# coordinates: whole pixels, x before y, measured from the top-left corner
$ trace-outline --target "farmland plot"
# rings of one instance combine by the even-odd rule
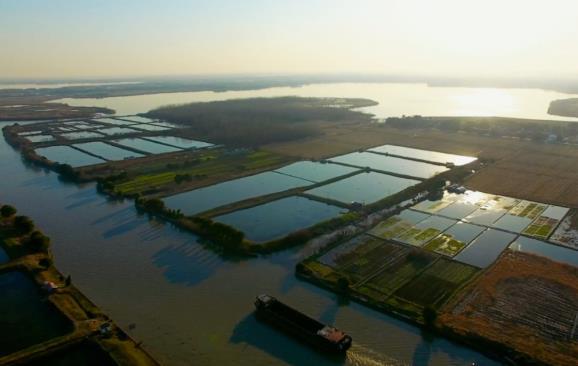
[[[452,257],[459,253],[464,248],[475,238],[483,232],[485,228],[467,223],[459,222],[443,233],[428,243],[425,247],[427,249],[445,255]]]
[[[369,233],[384,239],[390,239],[395,237],[410,229],[416,224],[431,216],[424,213],[411,210],[405,210],[398,215],[391,217],[375,226]]]
[[[458,221],[445,218],[433,216],[420,222],[405,232],[397,236],[395,240],[408,244],[416,246],[420,246],[432,239],[456,223]]]

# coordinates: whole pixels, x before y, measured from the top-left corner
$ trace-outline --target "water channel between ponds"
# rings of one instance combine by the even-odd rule
[[[0,172],[11,179],[0,179],[0,201],[16,206],[22,214],[29,215],[52,239],[56,264],[63,273],[71,275],[74,283],[127,331],[129,323],[136,326],[129,333],[165,365],[436,365],[497,365],[481,354],[442,338],[424,337],[420,329],[355,303],[344,303],[331,293],[296,279],[293,266],[308,252],[306,248],[293,249],[269,256],[246,260],[223,259],[204,247],[189,233],[182,232],[166,224],[137,215],[132,202],[112,202],[97,193],[94,184],[78,185],[62,182],[54,173],[24,164],[18,154],[2,140],[0,144]],[[254,295],[266,292],[278,297],[289,304],[324,322],[334,324],[352,335],[355,343],[345,359],[338,360],[327,357],[269,327],[256,321],[252,313]]]

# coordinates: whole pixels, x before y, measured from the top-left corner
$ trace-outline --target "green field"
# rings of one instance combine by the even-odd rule
[[[357,282],[362,280],[380,270],[384,267],[389,267],[392,263],[396,263],[401,258],[405,257],[412,249],[399,245],[386,243],[382,241],[372,249],[363,253],[355,251],[348,256],[350,260],[342,263],[337,269],[340,272],[348,275]],[[377,241],[379,239],[373,239]]]
[[[376,290],[385,294],[391,294],[396,290],[414,277],[422,270],[431,264],[438,256],[432,253],[417,249],[403,247],[404,250],[399,250],[396,256],[392,256],[385,261],[379,273],[364,284],[364,286]]]
[[[463,284],[475,275],[480,270],[475,267],[450,260],[445,258],[441,258],[417,277],[405,285],[395,292],[394,296],[415,304],[422,306],[429,306],[439,307]]]
[[[523,231],[523,235],[524,234],[532,236],[543,239],[547,239],[559,223],[559,220],[542,216],[540,216],[530,225]]]
[[[401,241],[413,245],[419,246],[435,237],[441,233],[439,229],[431,228],[421,229],[414,227],[401,234],[398,238]]]
[[[461,251],[466,245],[466,243],[453,238],[451,234],[443,233],[436,238],[429,242],[424,248],[434,252],[452,257]]]
[[[223,181],[232,175],[275,167],[287,161],[285,157],[265,151],[256,151],[238,154],[228,154],[222,150],[217,151],[210,151],[200,154],[193,160],[179,164],[165,164],[161,167],[149,166],[148,172],[145,166],[136,170],[129,170],[128,178],[115,183],[113,190],[118,193],[126,195],[137,194],[145,194],[150,191],[161,191],[174,184],[176,175],[190,175],[193,180],[209,179],[223,177]]]
[[[514,207],[509,213],[516,216],[522,217],[526,217],[532,219],[536,218],[548,207],[545,205],[534,202],[527,201],[523,201],[523,202]]]

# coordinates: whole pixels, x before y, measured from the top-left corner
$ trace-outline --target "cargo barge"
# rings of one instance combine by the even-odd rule
[[[351,346],[352,342],[352,338],[343,332],[331,326],[326,325],[284,304],[275,298],[269,295],[264,294],[257,297],[255,303],[257,316],[267,321],[298,338],[326,351],[338,353],[345,353]]]

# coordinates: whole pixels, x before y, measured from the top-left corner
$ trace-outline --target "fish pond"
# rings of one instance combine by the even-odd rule
[[[107,160],[121,160],[131,158],[135,158],[144,156],[144,155],[131,151],[113,146],[103,142],[90,142],[86,143],[82,143],[73,145],[75,147],[103,158]]]
[[[22,272],[14,271],[0,274],[0,292],[1,296],[0,307],[0,324],[2,324],[0,335],[0,356],[6,355],[38,343],[46,341],[54,337],[60,336],[72,331],[72,325],[69,320],[60,313],[52,304],[42,297],[36,284]]]
[[[452,163],[457,166],[465,165],[478,159],[474,157],[463,156],[419,149],[393,145],[384,145],[370,149],[367,151],[385,154],[391,154],[416,159],[424,160],[437,163]]]
[[[86,131],[82,131],[78,132],[74,132],[64,133],[60,135],[62,137],[71,140],[83,139],[92,138],[101,138],[105,135],[96,132]]]
[[[156,136],[154,137],[146,137],[145,139],[183,149],[196,149],[209,147],[215,145],[210,143],[172,136]]]
[[[50,146],[52,147],[39,148],[35,150],[38,155],[46,157],[49,160],[63,164],[67,164],[73,167],[77,167],[90,165],[103,163],[106,161],[77,150],[69,146]]]
[[[515,234],[505,232],[497,230],[488,229],[475,239],[471,244],[461,251],[458,255],[454,257],[455,260],[481,268],[485,268],[495,261],[505,248],[516,238]]]
[[[218,207],[251,198],[283,191],[294,188],[306,186],[312,183],[302,179],[291,177],[274,172],[266,172],[229,181],[174,195],[164,199],[167,206],[172,209],[179,209],[186,215],[192,215]]]
[[[118,135],[124,135],[136,133],[142,132],[141,131],[129,128],[121,127],[111,127],[109,128],[99,129],[95,131],[111,136]]]
[[[337,164],[321,163],[309,161],[300,161],[275,170],[276,172],[287,175],[307,180],[313,182],[321,182],[341,176],[349,174],[360,169],[358,169]]]
[[[517,216],[509,213],[504,215],[494,223],[493,222],[492,227],[516,233],[521,233],[527,227],[531,224],[533,220],[529,218]]]
[[[54,141],[56,139],[51,135],[33,135],[29,136],[26,136],[26,139],[33,143],[44,142]]]
[[[571,249],[547,243],[543,241],[522,236],[520,236],[508,247],[511,249],[517,251],[530,253],[546,257],[554,261],[565,263],[573,266],[578,267],[578,251]]]
[[[339,156],[329,159],[333,162],[346,164],[362,168],[368,167],[377,170],[426,179],[448,170],[445,166],[436,165],[420,162],[377,154],[369,152],[354,152],[349,154]]]
[[[399,192],[420,182],[416,180],[407,179],[374,172],[364,172],[342,180],[319,187],[313,189],[306,192],[313,195],[346,203],[357,202],[369,204],[379,201],[381,199]]]
[[[420,246],[426,243],[458,222],[455,220],[437,216],[431,216],[415,225],[408,230],[395,237],[395,240],[407,244],[416,246]]]
[[[163,126],[156,125],[150,124],[135,124],[137,125],[132,125],[129,127],[142,130],[149,131],[163,131],[170,130],[171,128]]]
[[[257,242],[263,242],[283,237],[292,232],[312,226],[320,222],[339,216],[343,209],[339,207],[327,204],[298,196],[292,196],[247,209],[237,211],[221,216],[215,217],[214,220],[234,227],[244,232],[246,237],[250,240]]]
[[[110,125],[122,126],[126,126],[136,124],[136,122],[133,122],[116,119],[110,118],[104,118],[95,120],[93,120],[100,123],[104,123]]]
[[[113,140],[114,143],[132,148],[146,153],[155,154],[167,153],[171,152],[182,151],[181,149],[175,147],[169,146],[154,142],[139,138],[125,138],[127,139]]]

